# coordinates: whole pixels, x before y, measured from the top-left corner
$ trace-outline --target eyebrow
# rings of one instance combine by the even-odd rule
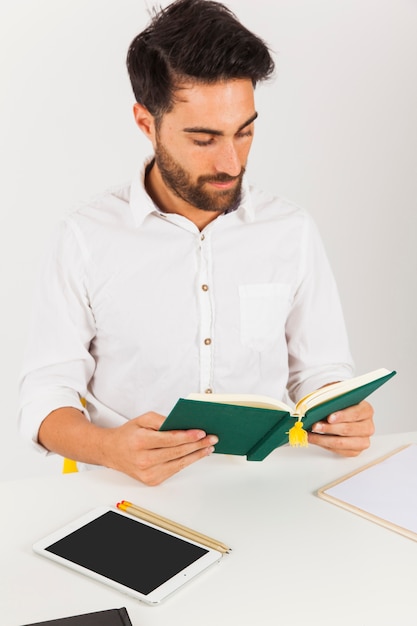
[[[218,130],[212,129],[205,127],[187,127],[183,129],[183,131],[189,133],[206,134],[218,136],[223,136],[225,132]],[[252,116],[239,127],[236,132],[239,132],[252,123],[256,120],[258,116],[258,114],[256,111]]]

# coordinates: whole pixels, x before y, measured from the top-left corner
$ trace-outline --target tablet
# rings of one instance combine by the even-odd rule
[[[158,527],[112,507],[107,507],[94,510],[32,545],[35,552],[54,561],[113,587],[137,599],[152,605],[159,603],[207,568],[221,559],[222,553]]]

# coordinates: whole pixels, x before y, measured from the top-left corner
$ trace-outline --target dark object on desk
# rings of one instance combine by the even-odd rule
[[[133,626],[125,607],[117,609],[112,609],[63,618],[23,625],[24,626]]]
[[[298,402],[293,410],[286,404],[268,397],[240,394],[190,394],[186,399],[180,398],[162,425],[160,430],[177,430],[197,428],[218,436],[220,441],[215,445],[215,453],[238,455],[246,455],[248,461],[261,461],[278,447],[287,443],[292,444],[290,432],[297,423],[307,431],[318,421],[324,419],[332,413],[359,403],[397,373],[386,369],[380,369],[358,377],[329,385],[307,395]]]
[[[178,590],[211,565],[219,562],[223,555],[220,551],[200,544],[131,515],[117,508],[102,506],[88,512],[33,544],[34,552],[59,564],[118,590],[152,606],[157,605],[174,592]]]

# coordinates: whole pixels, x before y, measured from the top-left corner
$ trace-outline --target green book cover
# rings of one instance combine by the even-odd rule
[[[334,412],[359,403],[396,374],[396,372],[382,369],[359,377],[331,385],[305,397],[295,406],[295,411],[281,402],[279,408],[262,408],[258,406],[246,406],[228,403],[223,399],[228,396],[212,394],[208,396],[200,395],[201,399],[190,399],[180,398],[162,425],[160,430],[178,430],[194,428],[202,429],[208,434],[215,434],[220,438],[215,447],[215,452],[221,454],[243,455],[252,461],[261,461],[279,446],[288,443],[288,432],[301,414],[304,429],[308,431],[314,424]],[[241,401],[248,401],[249,396],[242,394]],[[239,402],[239,396],[235,396],[235,402]],[[221,402],[216,401],[216,397],[221,398]],[[257,396],[250,396],[253,400]]]

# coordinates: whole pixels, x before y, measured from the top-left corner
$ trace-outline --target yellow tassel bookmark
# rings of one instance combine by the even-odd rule
[[[303,423],[299,419],[294,425],[288,432],[289,436],[289,442],[290,446],[295,447],[308,447],[308,439],[307,432],[303,428]]]

